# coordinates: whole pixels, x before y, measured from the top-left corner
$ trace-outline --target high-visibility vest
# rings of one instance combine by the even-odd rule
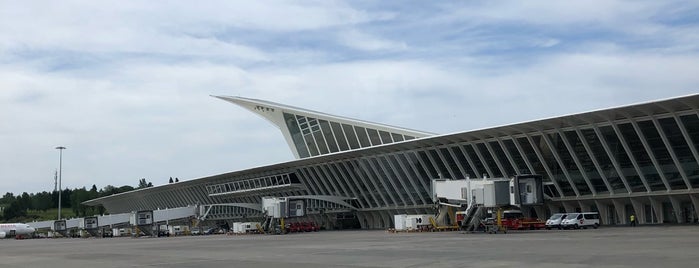
[[[631,214],[630,219],[632,222],[635,221],[635,217],[636,216],[632,215]]]

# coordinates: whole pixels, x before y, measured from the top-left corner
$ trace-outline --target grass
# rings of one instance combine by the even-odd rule
[[[58,211],[57,207],[52,209],[49,209],[45,211],[37,210],[27,210],[27,216],[13,219],[12,222],[26,222],[39,221],[56,220],[58,215]],[[62,208],[61,210],[62,218],[66,219],[75,217],[75,213],[69,208]]]

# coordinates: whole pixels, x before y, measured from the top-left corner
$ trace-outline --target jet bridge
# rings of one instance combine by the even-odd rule
[[[432,197],[440,212],[436,219],[439,221],[445,219],[444,207],[456,207],[461,210],[464,210],[464,219],[451,219],[455,221],[461,220],[463,228],[468,230],[477,227],[487,208],[499,208],[509,206],[516,206],[521,208],[528,207],[540,207],[544,204],[545,196],[543,192],[544,183],[541,175],[517,175],[510,179],[506,178],[490,178],[457,180],[432,180]]]
[[[54,220],[26,223],[30,226],[38,230],[50,230],[63,236],[68,237],[80,231],[83,237],[87,234],[94,236],[98,236],[106,233],[113,228],[126,228],[130,226],[146,225],[146,218],[138,212],[133,212],[129,213],[112,214],[62,220]],[[185,221],[189,219],[194,218],[198,215],[198,206],[181,207],[168,209],[164,209],[151,211],[150,222],[151,225],[160,224],[169,224],[173,221],[181,220]],[[152,235],[152,230],[147,232]],[[136,217],[141,221],[135,221]]]
[[[86,237],[90,236],[95,237],[99,237],[100,233],[98,221],[98,217],[97,216],[93,216],[91,217],[86,217],[81,220],[83,221],[79,221],[79,223],[80,235],[82,237]]]

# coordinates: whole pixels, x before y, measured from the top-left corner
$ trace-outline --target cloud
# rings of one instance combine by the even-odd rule
[[[405,5],[332,1],[302,2],[210,2],[194,6],[187,2],[168,1],[95,3],[88,1],[52,3],[24,1],[5,5],[0,10],[0,123],[0,140],[5,141],[0,159],[0,180],[5,182],[3,190],[12,192],[51,190],[58,156],[54,147],[64,144],[64,185],[71,187],[135,184],[142,177],[161,185],[171,176],[183,180],[289,160],[293,157],[278,129],[241,108],[208,96],[233,95],[264,99],[323,112],[439,133],[455,132],[688,94],[697,92],[699,65],[697,24],[691,11],[697,8],[673,3],[611,1],[559,4],[539,1],[466,3],[446,2]]]
[[[339,40],[345,45],[351,48],[362,50],[374,51],[377,50],[403,50],[407,48],[407,45],[404,43],[396,42],[377,37],[364,33],[354,30],[345,31],[339,34]]]

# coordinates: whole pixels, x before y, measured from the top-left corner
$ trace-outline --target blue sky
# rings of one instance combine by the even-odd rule
[[[32,192],[53,190],[53,174],[59,164],[56,146],[65,145],[63,177],[65,186],[72,188],[85,186],[134,185],[143,177],[159,186],[172,176],[183,180],[286,161],[293,158],[279,131],[258,116],[208,95],[232,95],[262,99],[328,113],[438,133],[449,133],[697,93],[699,81],[699,4],[687,1],[468,1],[397,1],[206,1],[194,3],[190,1],[0,1],[0,140],[3,149],[0,155],[0,192]]]

